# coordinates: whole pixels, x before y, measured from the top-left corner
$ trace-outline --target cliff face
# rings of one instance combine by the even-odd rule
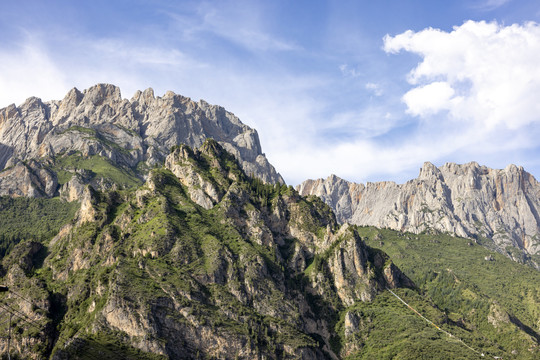
[[[382,252],[367,247],[354,228],[349,226],[339,227],[330,208],[316,197],[302,198],[291,186],[266,184],[256,178],[249,178],[229,153],[215,141],[207,140],[198,150],[182,145],[173,148],[163,167],[151,170],[144,185],[132,190],[99,192],[88,186],[83,188],[79,213],[53,239],[44,243],[21,242],[2,260],[3,283],[21,296],[8,295],[1,301],[29,317],[19,319],[21,331],[12,341],[12,348],[36,358],[51,356],[55,359],[78,358],[86,354],[134,354],[132,358],[184,358],[213,357],[218,358],[319,359],[336,358],[341,354],[331,344],[334,324],[341,311],[360,301],[370,301],[387,287],[415,286]],[[0,350],[6,351],[6,339],[0,341]],[[35,332],[22,331],[28,327]]]
[[[404,184],[385,182],[358,184],[348,182],[335,176],[331,176],[326,179],[307,180],[296,188],[301,195],[318,195],[335,210],[338,221],[362,225],[371,225],[416,233],[432,230],[451,233],[464,237],[478,238],[480,242],[483,238],[491,239],[498,251],[505,253],[517,260],[530,260],[540,264],[540,185],[531,174],[514,165],[510,165],[503,170],[495,170],[473,163],[462,165],[448,163],[439,168],[430,163],[425,163],[420,172],[419,177]]]
[[[283,182],[282,178],[269,163],[262,152],[257,132],[240,122],[238,118],[221,107],[208,104],[203,101],[195,102],[188,98],[168,92],[162,97],[155,97],[152,88],[136,93],[130,100],[122,99],[119,88],[112,85],[99,84],[81,92],[74,88],[60,101],[43,102],[37,98],[30,98],[19,107],[12,105],[0,110],[0,195],[23,196],[52,196],[58,192],[59,186],[66,182],[65,171],[79,156],[107,162],[111,165],[131,174],[134,179],[144,177],[149,169],[163,162],[171,147],[182,143],[194,147],[200,147],[207,138],[213,138],[237,158],[246,173],[255,175],[270,183]],[[86,176],[89,183],[92,179],[94,187],[99,187],[99,179]]]

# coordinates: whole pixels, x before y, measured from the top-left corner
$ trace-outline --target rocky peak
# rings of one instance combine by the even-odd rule
[[[121,95],[120,88],[114,85],[108,84],[97,84],[83,91],[83,101],[91,104],[95,106],[98,106],[106,104],[113,104],[114,102],[118,102],[122,100]]]
[[[84,96],[84,94],[80,92],[77,88],[72,88],[66,95],[61,102],[64,107],[69,108],[78,106],[82,100]]]
[[[521,166],[517,166],[514,164],[510,164],[504,169],[506,173],[518,174],[522,174],[524,171],[523,167]]]
[[[152,103],[155,99],[154,91],[152,88],[148,88],[142,92],[139,90],[135,93],[130,101],[132,102],[130,103],[134,103],[136,102],[145,106],[147,106]]]
[[[17,107],[13,104],[12,104],[7,107],[3,109],[0,110],[0,131],[2,131],[3,125],[6,120],[10,118],[14,117],[17,112]]]
[[[362,225],[370,225],[417,233],[425,231],[436,231],[453,233],[459,236],[473,238],[519,261],[525,261],[537,266],[540,262],[540,219],[538,215],[540,208],[540,185],[532,175],[515,165],[509,165],[503,170],[494,170],[474,162],[461,165],[448,163],[439,168],[426,161],[421,169],[419,177],[400,185],[386,182],[370,183],[366,185],[350,183],[336,177],[330,177],[325,180],[307,180],[296,188],[303,195],[318,195],[333,208],[339,221]]]
[[[420,170],[420,173],[418,178],[419,180],[430,181],[444,181],[441,171],[433,164],[429,162],[425,162],[423,166]]]
[[[44,105],[41,99],[36,97],[28,97],[21,107],[26,111],[31,111],[35,109],[40,109],[44,107]]]
[[[36,168],[63,170],[63,163],[82,164],[81,154],[89,162],[106,162],[117,171],[129,174],[135,182],[145,177],[149,168],[162,164],[173,146],[184,144],[194,147],[202,146],[206,138],[213,138],[237,159],[246,172],[261,178],[264,182],[283,183],[283,180],[262,152],[257,132],[244,124],[233,114],[218,106],[211,105],[203,101],[197,102],[169,91],[162,97],[156,97],[151,88],[136,92],[131,101],[123,100],[119,88],[109,84],[98,84],[81,92],[75,88],[69,91],[63,100],[44,103],[39,98],[30,98],[18,107],[13,105],[0,110],[0,173],[7,167],[14,166],[17,162],[34,159],[37,163]],[[14,188],[28,188],[30,184],[23,184],[25,180],[3,175],[0,179],[0,194],[12,194]],[[75,167],[67,170],[73,174],[78,170],[94,171],[92,186],[110,186],[111,179],[98,180],[103,176],[95,172],[98,167],[79,169]],[[57,193],[64,183],[63,179],[53,194]],[[37,193],[50,193],[44,189],[38,189]],[[53,177],[58,176],[54,170]]]

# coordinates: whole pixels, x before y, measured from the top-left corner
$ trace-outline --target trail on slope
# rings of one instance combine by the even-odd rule
[[[456,340],[469,349],[484,358],[485,354],[475,349],[468,345],[464,342],[460,338],[455,336],[449,332],[441,328],[430,320],[425,317],[396,294],[390,289],[386,287],[387,290],[405,305],[417,315],[433,326],[440,331],[444,333],[450,337],[451,338]],[[499,357],[492,357],[495,359],[499,359]]]

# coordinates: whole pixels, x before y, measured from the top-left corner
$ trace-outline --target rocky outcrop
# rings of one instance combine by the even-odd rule
[[[384,253],[368,248],[355,231],[345,224],[336,235],[332,242],[334,250],[329,254],[328,263],[328,269],[333,279],[332,283],[337,295],[344,304],[350,306],[359,300],[364,302],[373,300],[376,294],[386,288],[407,287],[414,287],[414,283],[403,274],[389,259]]]
[[[318,195],[335,210],[337,219],[341,222],[348,222],[359,225],[369,225],[416,233],[427,231],[449,232],[459,236],[479,239],[491,239],[498,250],[521,261],[529,255],[540,255],[540,185],[533,176],[520,167],[510,165],[502,170],[494,170],[473,162],[463,165],[448,163],[439,168],[430,163],[425,163],[420,172],[419,177],[404,184],[385,182],[358,184],[348,182],[333,175],[325,179],[307,180],[296,188],[301,195]],[[511,251],[511,248],[519,248],[521,252]]]
[[[196,149],[194,150],[184,145],[174,148],[170,155],[166,158],[165,167],[173,172],[184,186],[188,189],[191,200],[206,209],[210,209],[221,200],[224,194],[223,187],[229,185],[226,177],[206,177],[202,167],[213,166],[218,172],[226,174],[226,169],[222,168],[220,163],[216,159],[224,155],[224,150],[218,149],[216,145],[213,141],[207,141],[200,151]],[[214,159],[210,164],[208,160],[208,157]],[[216,178],[220,180],[220,183],[215,181]]]
[[[14,165],[7,168],[0,172],[0,196],[9,196],[16,197],[20,196],[35,197],[53,197],[57,190],[58,182],[55,173],[49,170],[40,163],[34,160],[31,160],[27,162],[17,161]]]
[[[169,92],[161,97],[155,96],[152,89],[137,92],[130,100],[122,99],[119,87],[107,84],[99,84],[81,92],[74,88],[60,101],[43,102],[34,96],[19,106],[12,105],[0,110],[0,194],[16,196],[50,196],[58,191],[54,170],[55,161],[66,156],[101,157],[117,167],[136,170],[138,176],[144,176],[148,169],[164,161],[172,146],[184,144],[197,148],[208,138],[213,138],[237,158],[245,172],[260,177],[263,181],[273,183],[284,181],[269,163],[262,151],[257,132],[245,125],[235,116],[221,107],[209,104],[204,101],[195,102],[188,98]],[[35,177],[25,172],[25,168],[33,169]],[[41,172],[48,171],[52,174],[36,174],[36,166]],[[28,167],[29,161],[35,161],[38,165]]]

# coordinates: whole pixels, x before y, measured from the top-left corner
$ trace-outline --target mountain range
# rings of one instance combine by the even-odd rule
[[[43,102],[35,97],[28,98],[21,106],[10,105],[0,111],[0,195],[37,197],[42,196],[52,197],[59,194],[61,187],[76,169],[81,181],[92,184],[96,188],[106,188],[113,183],[138,184],[152,167],[163,163],[173,145],[183,144],[199,148],[207,137],[214,139],[237,158],[246,173],[255,175],[267,183],[284,182],[262,152],[257,132],[240,122],[238,118],[221,107],[210,105],[203,101],[195,102],[188,98],[168,92],[162,97],[156,97],[151,89],[136,93],[130,100],[122,99],[119,87],[108,84],[99,84],[81,92],[74,88],[60,101]],[[95,164],[89,164],[88,158],[103,167],[109,164],[119,169],[119,173],[95,176]]]
[[[440,168],[426,162],[416,179],[400,185],[391,182],[354,184],[334,176],[304,182],[296,188],[287,185],[263,154],[257,133],[224,108],[170,93],[157,98],[151,89],[136,93],[130,100],[122,99],[119,88],[101,83],[84,91],[73,89],[60,101],[43,102],[36,98],[0,110],[0,278],[7,291],[0,292],[0,352],[24,359],[375,359],[472,359],[481,356],[535,360],[540,352],[540,289],[538,221],[539,186],[534,177],[515,165],[497,171],[472,163],[464,165],[447,164]]]
[[[536,179],[521,167],[510,165],[502,170],[496,170],[481,166],[474,162],[462,165],[448,163],[439,168],[426,161],[421,169],[418,177],[403,184],[384,182],[361,184],[352,183],[333,175],[326,179],[308,180],[296,187],[301,195],[317,195],[333,208],[339,221],[360,225],[369,225],[416,233],[434,231],[470,238],[502,253],[517,261],[528,263],[540,270],[540,185]]]

